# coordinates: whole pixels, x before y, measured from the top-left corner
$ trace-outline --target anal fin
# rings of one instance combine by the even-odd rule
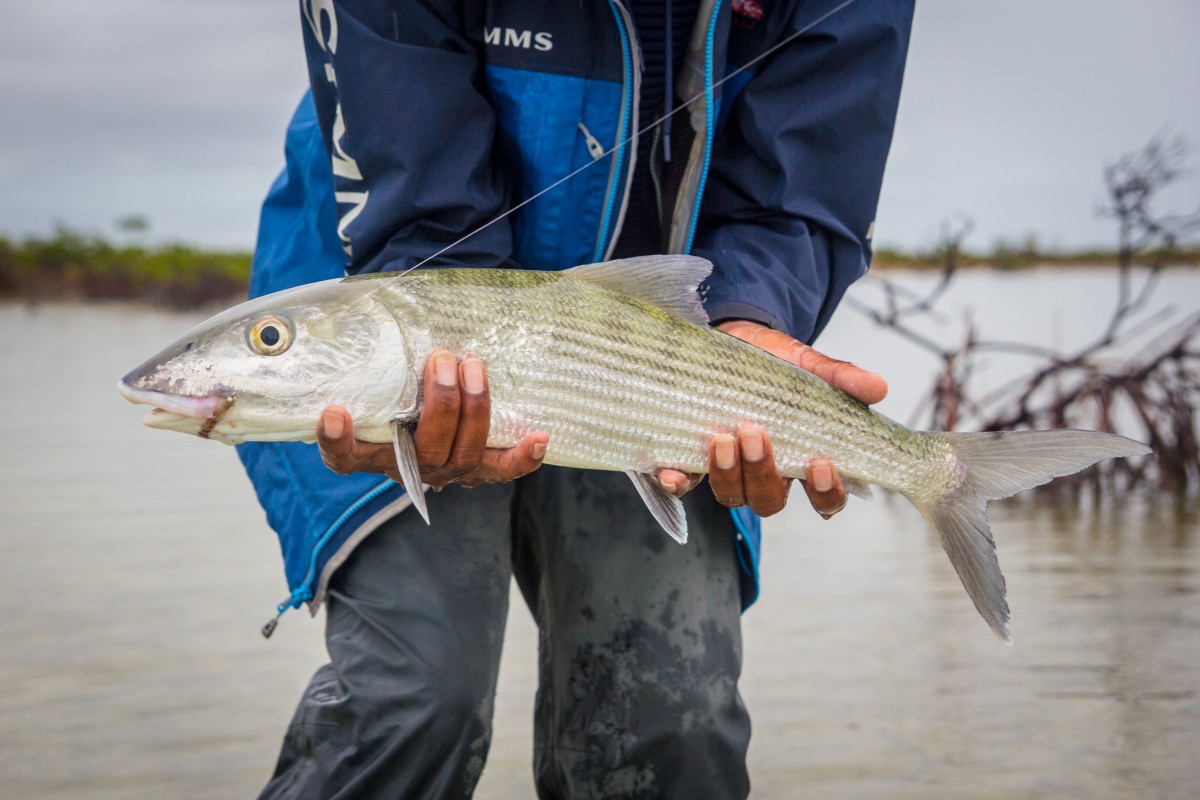
[[[416,457],[414,440],[411,432],[399,420],[393,420],[391,424],[393,444],[399,473],[406,491],[410,498],[413,506],[427,523],[431,524],[419,468]]]
[[[670,536],[681,544],[686,544],[688,536],[686,514],[681,500],[663,489],[654,475],[630,471],[627,473],[645,504],[653,516]]]

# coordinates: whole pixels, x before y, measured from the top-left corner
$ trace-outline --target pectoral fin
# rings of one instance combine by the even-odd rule
[[[411,432],[399,420],[393,420],[391,424],[393,442],[399,473],[413,506],[429,525],[430,520],[416,456],[414,439]]]
[[[631,471],[627,473],[650,512],[669,535],[681,544],[686,544],[688,536],[686,516],[682,501],[662,488],[654,475]]]

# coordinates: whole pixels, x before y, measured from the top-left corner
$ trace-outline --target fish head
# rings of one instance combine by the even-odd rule
[[[246,441],[314,441],[320,413],[327,405],[341,405],[351,413],[359,437],[386,441],[389,420],[411,413],[416,405],[418,385],[409,341],[391,311],[375,299],[373,281],[333,280],[288,290],[237,305],[201,324],[121,379],[117,390],[129,401],[154,406],[143,422],[149,427],[177,431],[234,444]]]

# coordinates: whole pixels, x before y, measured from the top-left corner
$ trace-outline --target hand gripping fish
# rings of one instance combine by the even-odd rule
[[[228,442],[314,440],[321,411],[331,403],[345,407],[353,417],[358,438],[374,442],[394,441],[402,481],[410,488],[421,483],[410,429],[420,414],[423,364],[439,348],[486,363],[492,400],[489,447],[510,448],[529,432],[544,431],[550,436],[544,462],[563,466],[627,472],[659,524],[680,543],[687,539],[682,502],[660,488],[654,476],[662,468],[707,473],[708,446],[713,437],[755,423],[769,432],[780,472],[803,480],[810,459],[832,459],[849,490],[868,495],[870,483],[905,495],[932,525],[978,610],[999,637],[1010,642],[1005,587],[985,513],[986,503],[1080,470],[1103,459],[1150,453],[1142,443],[1100,432],[1067,430],[990,433],[917,432],[879,414],[809,373],[709,326],[696,289],[712,269],[707,260],[688,256],[654,256],[580,266],[559,272],[479,269],[434,269],[366,275],[302,286],[244,303],[205,322],[119,381],[119,392],[132,402],[152,404],[146,425]],[[422,491],[411,496],[427,520]]]

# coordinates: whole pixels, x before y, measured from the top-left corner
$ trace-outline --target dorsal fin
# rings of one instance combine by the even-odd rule
[[[698,286],[711,273],[712,265],[707,259],[685,255],[653,255],[577,266],[564,271],[573,277],[603,286],[615,292],[640,299],[697,323],[706,325],[709,320],[698,295]]]

